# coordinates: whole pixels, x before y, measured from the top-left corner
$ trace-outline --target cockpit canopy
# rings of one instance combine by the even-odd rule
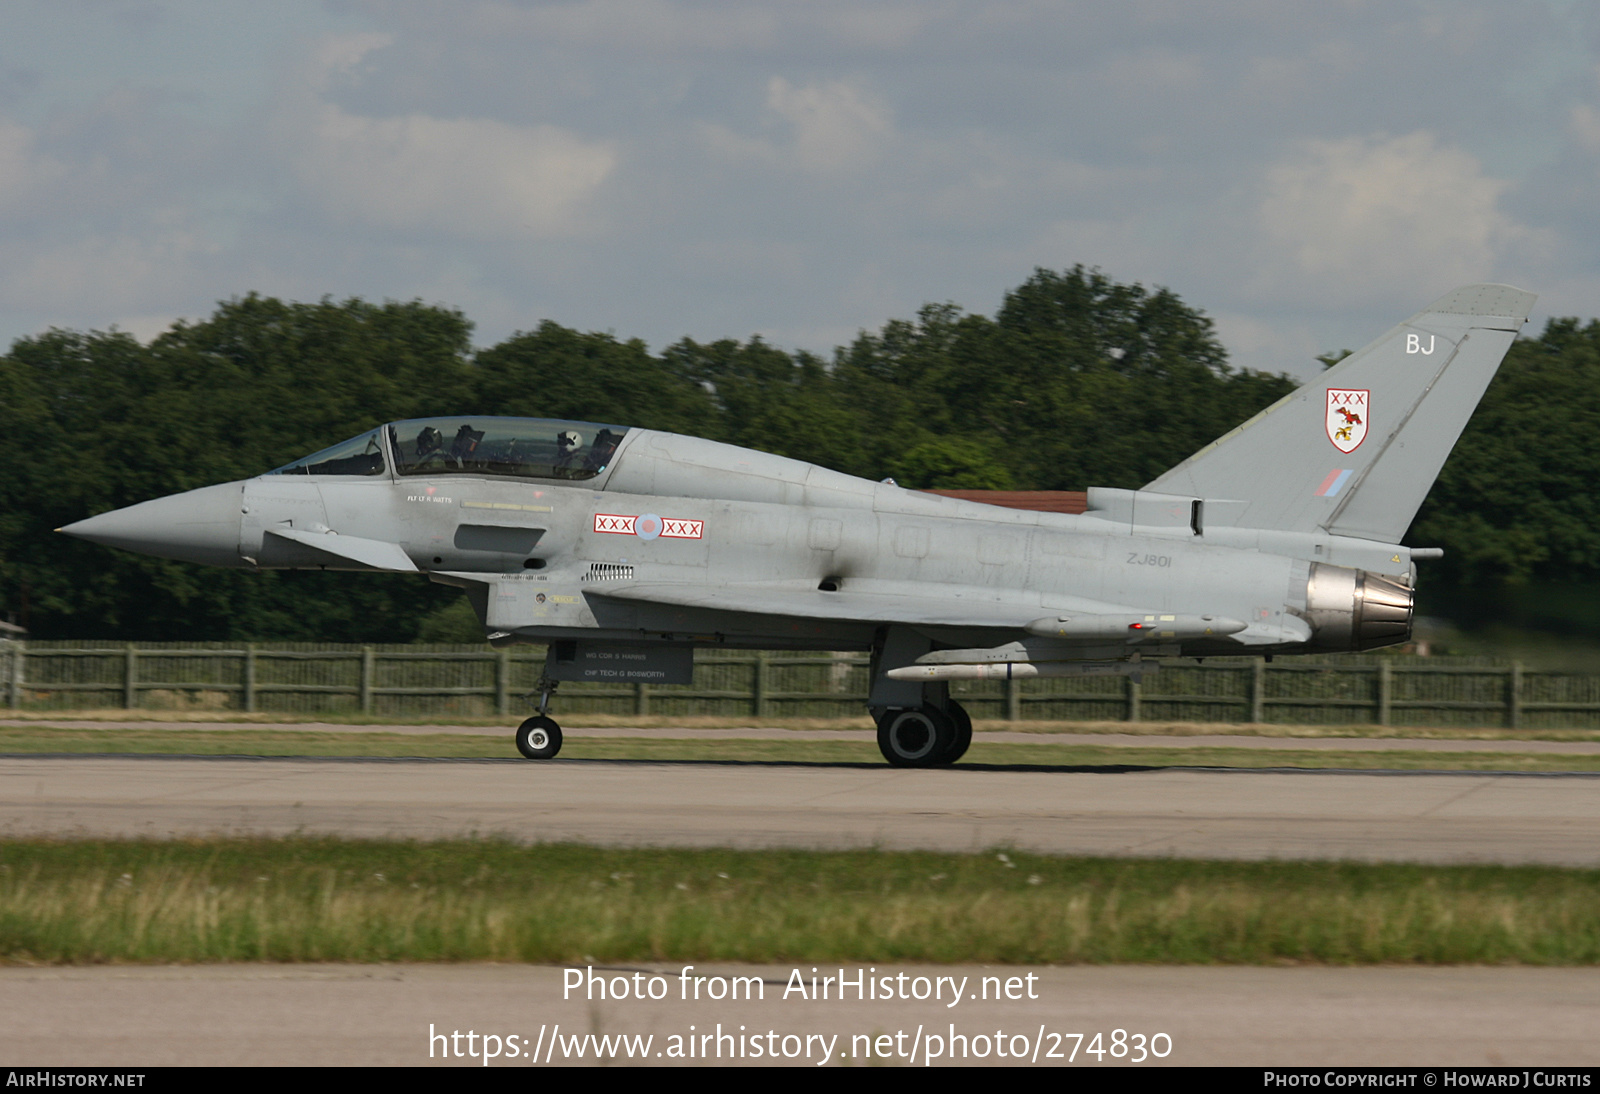
[[[628,428],[577,421],[484,416],[455,416],[401,421],[385,426],[280,467],[268,474],[345,475],[373,476],[386,474],[390,465],[399,476],[484,475],[548,479],[583,480],[594,478],[609,465]]]
[[[302,458],[267,473],[270,474],[337,475],[378,475],[386,473],[386,463],[379,431],[375,429],[359,436]]]

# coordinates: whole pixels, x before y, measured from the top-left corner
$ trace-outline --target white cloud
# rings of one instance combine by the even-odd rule
[[[215,299],[254,289],[279,295],[425,298],[463,306],[487,342],[542,318],[662,341],[763,331],[824,340],[943,299],[987,311],[1034,266],[1097,265],[1116,280],[1166,285],[1216,315],[1240,362],[1278,368],[1356,342],[1458,282],[1487,276],[1537,289],[1551,308],[1591,315],[1600,260],[1593,193],[1600,153],[1593,17],[1532,0],[1286,5],[1250,0],[1205,6],[1158,0],[1104,6],[1081,0],[811,0],[463,0],[447,5],[406,0],[293,0],[241,19],[233,5],[170,4],[164,30],[137,42],[82,5],[35,5],[50,34],[10,27],[11,67],[0,64],[0,325],[0,338],[52,324],[152,330],[164,314],[203,315]]]
[[[887,105],[845,81],[795,87],[780,77],[773,77],[768,86],[767,107],[794,126],[794,153],[802,167],[819,172],[835,172],[855,166],[873,157],[891,131],[891,114]]]
[[[326,36],[317,42],[310,64],[316,86],[325,88],[332,78],[340,76],[356,80],[362,73],[362,64],[368,54],[392,45],[395,40],[392,34],[376,32]]]
[[[919,0],[863,5],[846,0],[810,0],[802,4],[734,2],[686,3],[676,0],[597,0],[531,5],[495,0],[449,5],[390,6],[390,16],[406,19],[415,27],[449,26],[447,33],[462,33],[484,39],[516,39],[572,47],[657,56],[685,56],[780,49],[791,51],[821,45],[835,49],[893,50],[906,47],[946,12]]]
[[[67,173],[66,165],[38,149],[34,132],[30,128],[0,117],[0,215],[22,210],[30,200],[49,191],[62,181]]]
[[[779,76],[768,81],[766,105],[770,119],[789,128],[789,140],[777,141],[743,135],[717,123],[701,123],[698,127],[702,139],[712,151],[730,160],[751,162],[773,167],[792,167],[822,175],[845,174],[875,161],[887,142],[893,138],[892,112],[887,104],[846,80],[796,86]]]
[[[1577,103],[1571,108],[1570,119],[1570,129],[1574,136],[1582,147],[1592,154],[1600,154],[1600,111],[1588,103]]]
[[[1485,175],[1477,158],[1441,144],[1427,131],[1393,138],[1359,138],[1308,142],[1269,169],[1258,217],[1268,255],[1256,287],[1268,295],[1329,295],[1351,299],[1364,299],[1401,289],[1415,294],[1420,286],[1448,286],[1487,279],[1501,254],[1528,234],[1498,207],[1509,183]]]
[[[781,21],[776,12],[749,5],[696,7],[660,0],[580,0],[576,3],[525,6],[493,0],[468,7],[473,29],[483,33],[556,41],[589,48],[597,44],[653,53],[685,51],[770,48],[779,38]],[[437,8],[425,18],[436,18]]]
[[[550,124],[517,125],[485,117],[446,118],[415,112],[380,117],[349,111],[333,100],[336,89],[354,88],[373,68],[368,56],[393,45],[394,36],[385,32],[327,36],[316,43],[306,63],[306,80],[298,93],[289,94],[275,124],[282,148],[313,201],[338,218],[403,232],[484,241],[569,235],[579,227],[579,205],[613,172],[618,154],[611,143],[588,141]]]
[[[387,228],[458,235],[480,240],[569,234],[578,227],[579,205],[606,179],[617,163],[617,151],[605,142],[589,142],[552,125],[516,126],[484,118],[443,119],[417,114],[388,118],[364,117],[325,103],[318,108],[296,160],[299,177],[331,212]]]
[[[203,231],[184,221],[180,212],[170,211],[169,217],[153,216],[148,223],[116,233],[95,234],[37,244],[16,243],[0,249],[0,294],[11,306],[47,314],[82,309],[100,317],[84,325],[103,328],[117,313],[155,310],[191,288],[197,266],[219,250]]]

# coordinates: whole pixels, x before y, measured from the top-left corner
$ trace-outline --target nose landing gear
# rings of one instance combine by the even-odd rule
[[[547,715],[550,703],[559,682],[542,676],[537,686],[540,696],[537,714],[524,721],[518,728],[515,735],[516,746],[524,757],[531,760],[542,760],[554,758],[562,747],[563,735],[558,723]]]

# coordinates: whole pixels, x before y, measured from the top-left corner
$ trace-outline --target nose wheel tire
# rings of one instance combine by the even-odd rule
[[[559,752],[563,741],[562,730],[553,719],[540,715],[528,719],[521,724],[516,733],[516,746],[523,756],[531,760],[551,759]]]
[[[882,754],[889,764],[899,767],[932,767],[948,761],[944,759],[956,740],[956,725],[951,718],[935,707],[927,706],[921,708],[890,710],[879,720],[878,743]]]

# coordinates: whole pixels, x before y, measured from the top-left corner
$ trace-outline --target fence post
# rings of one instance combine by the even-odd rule
[[[1127,684],[1126,696],[1127,708],[1126,722],[1135,723],[1141,721],[1141,682],[1132,675],[1125,677]]]
[[[636,715],[642,716],[650,714],[650,692],[648,683],[641,681],[636,683],[635,706]]]
[[[1508,671],[1508,681],[1506,702],[1507,708],[1507,728],[1514,729],[1521,729],[1522,681],[1523,667],[1520,661],[1513,660]]]
[[[752,716],[759,719],[767,717],[769,708],[767,696],[768,688],[768,651],[758,650],[755,655],[753,674],[752,703]]]
[[[20,710],[23,687],[25,646],[21,640],[10,643],[9,686],[9,707],[13,710]]]
[[[137,704],[137,649],[134,643],[128,643],[125,652],[124,677],[124,709],[134,709]]]
[[[1391,725],[1392,679],[1392,664],[1386,659],[1380,659],[1377,670],[1376,723],[1381,726]]]
[[[363,715],[371,715],[373,703],[373,679],[375,672],[375,655],[372,646],[363,646],[361,655],[359,685],[359,698],[360,708]]]
[[[497,650],[496,669],[496,714],[503,717],[509,713],[510,699],[510,650],[506,646]]]
[[[1259,724],[1265,722],[1266,663],[1264,658],[1258,657],[1253,660],[1250,693],[1250,722]]]
[[[1021,681],[1008,676],[1004,682],[1004,696],[1006,712],[1006,720],[1016,722],[1021,720]]]
[[[256,654],[255,643],[251,642],[245,645],[242,669],[242,678],[241,707],[246,712],[254,712],[256,708]]]

